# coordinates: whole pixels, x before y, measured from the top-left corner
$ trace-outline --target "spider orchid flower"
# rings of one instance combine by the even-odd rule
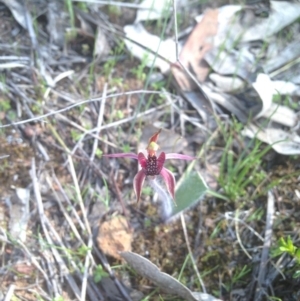
[[[119,157],[137,159],[142,169],[135,175],[133,182],[134,190],[137,198],[137,202],[139,202],[141,195],[142,187],[147,176],[154,178],[159,175],[163,178],[166,185],[167,190],[175,201],[175,189],[176,183],[175,178],[172,172],[164,167],[165,160],[170,159],[193,160],[196,158],[190,156],[176,153],[171,153],[165,154],[165,152],[161,152],[158,157],[156,153],[160,147],[157,143],[158,137],[161,131],[161,129],[153,135],[149,140],[148,145],[146,149],[148,154],[147,157],[141,152],[137,154],[131,153],[121,153],[102,155],[108,157],[114,158]]]

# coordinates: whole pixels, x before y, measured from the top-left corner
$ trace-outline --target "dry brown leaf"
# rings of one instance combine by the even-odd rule
[[[131,251],[132,231],[128,227],[126,219],[122,216],[118,216],[108,221],[106,221],[100,225],[99,233],[97,238],[98,246],[104,253],[117,259],[122,259],[118,252]]]
[[[202,60],[204,56],[213,46],[213,40],[218,31],[218,9],[210,9],[212,10],[207,10],[202,19],[195,27],[190,35],[181,52],[179,57],[181,62],[186,68],[191,69],[197,78],[199,82],[203,82],[206,78],[208,74],[209,70],[209,66]],[[175,66],[172,69],[173,74],[175,77],[179,85],[183,90],[188,91],[193,90],[193,84],[180,69]]]

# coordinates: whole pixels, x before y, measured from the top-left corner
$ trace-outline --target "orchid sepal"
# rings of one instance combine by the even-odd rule
[[[138,160],[138,155],[134,153],[117,153],[113,154],[105,154],[101,156],[106,157],[117,158],[119,157],[130,158]]]
[[[166,155],[166,159],[173,159],[188,160],[194,160],[197,158],[195,157],[194,157],[187,155],[176,153],[169,153],[167,154]]]

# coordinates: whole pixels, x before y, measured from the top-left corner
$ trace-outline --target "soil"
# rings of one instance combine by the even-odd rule
[[[126,158],[103,158],[102,154],[125,152],[137,153],[142,139],[147,140],[149,136],[143,138],[143,128],[159,127],[172,128],[174,133],[180,133],[180,114],[173,112],[159,94],[142,94],[141,90],[151,90],[134,72],[141,63],[125,50],[119,55],[114,54],[94,61],[93,54],[94,37],[83,32],[85,22],[81,22],[81,32],[67,40],[66,35],[63,45],[55,45],[47,28],[47,14],[43,12],[34,19],[39,45],[39,51],[33,47],[29,32],[18,24],[8,7],[0,2],[0,58],[16,56],[26,58],[26,68],[8,68],[0,76],[0,121],[3,125],[24,120],[28,121],[1,129],[0,138],[0,199],[0,297],[1,301],[12,290],[12,297],[4,300],[72,300],[79,299],[87,257],[91,259],[91,267],[88,271],[86,300],[141,300],[141,295],[149,296],[148,300],[181,300],[176,297],[165,294],[150,281],[134,272],[120,257],[109,253],[106,257],[97,241],[98,228],[119,216],[125,216],[127,223],[122,237],[131,240],[131,251],[147,258],[164,272],[178,279],[192,291],[203,291],[192,264],[180,217],[164,224],[153,192],[143,191],[141,203],[137,205],[132,183],[138,170],[137,161]],[[208,195],[199,203],[184,213],[190,247],[208,293],[224,300],[253,300],[263,243],[257,234],[264,237],[268,189],[274,194],[276,215],[273,228],[272,249],[280,238],[290,236],[297,242],[299,238],[300,219],[299,190],[300,162],[298,158],[280,156],[272,153],[271,158],[263,157],[259,170],[264,172],[265,178],[260,185],[246,187],[247,194],[236,200],[226,200]],[[298,267],[290,256],[268,258],[266,293],[281,300],[291,301],[300,299],[299,278],[293,278],[293,273]],[[117,28],[133,22],[135,11],[127,8],[118,13],[107,6],[98,10]],[[186,129],[184,153],[197,155],[203,144],[198,141],[199,129],[191,124]],[[18,211],[26,221],[26,236],[11,236],[12,222]],[[105,100],[101,132],[97,132],[101,105],[99,101],[81,101],[101,98],[106,88],[106,95],[116,95]],[[206,150],[208,156],[225,145],[221,138],[217,138]],[[120,37],[106,30],[107,39],[111,49],[117,48]],[[110,278],[109,286],[95,280],[96,266],[103,267],[103,278]],[[178,180],[186,167],[185,163],[174,164],[172,160],[170,165]],[[19,187],[30,193],[28,212],[21,198],[17,196]],[[72,69],[74,74],[61,78],[52,89],[47,80],[47,74],[53,79]],[[191,119],[198,115],[187,103],[180,102],[181,108]],[[168,78],[163,78],[163,86],[171,92],[177,93]],[[196,171],[201,171],[205,165],[205,158],[195,164]],[[191,5],[193,14],[207,7],[207,3],[200,7]],[[244,222],[238,225],[234,221],[235,213]],[[65,31],[71,30],[67,15]],[[186,27],[190,21],[186,17],[181,26]],[[70,106],[75,106],[59,113],[52,113]],[[213,178],[218,191],[222,193],[217,180]],[[243,249],[239,241],[243,242],[251,257]],[[77,15],[74,26],[79,27],[80,21]],[[126,251],[130,243],[120,246]],[[108,71],[109,60],[113,58],[113,63]],[[94,242],[91,249],[89,243],[90,236]],[[29,11],[35,12],[30,1]],[[143,73],[151,72],[148,68],[144,68]],[[137,115],[152,109],[150,113]],[[91,135],[88,129],[95,129]]]

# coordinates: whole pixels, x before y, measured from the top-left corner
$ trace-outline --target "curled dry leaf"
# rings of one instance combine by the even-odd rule
[[[286,132],[279,128],[269,128],[261,130],[253,124],[249,124],[242,132],[242,135],[246,136],[250,138],[254,138],[255,137],[264,142],[272,146],[273,149],[278,153],[285,155],[300,155],[300,137],[296,133],[292,133]]]
[[[202,19],[196,26],[193,30],[183,48],[180,54],[179,58],[181,62],[186,68],[191,69],[196,76],[199,82],[203,82],[206,78],[208,74],[209,70],[209,66],[202,61],[203,58],[208,51],[212,49],[214,36],[217,34],[218,28],[218,10],[208,10],[204,15]],[[172,72],[178,83],[181,88],[185,91],[189,91],[193,90],[193,82],[187,76],[178,66],[172,67]]]
[[[117,259],[121,259],[119,253],[123,251],[131,251],[132,231],[128,227],[126,219],[122,216],[118,216],[108,221],[103,222],[100,226],[98,235],[97,240],[99,248],[106,254],[113,257]]]
[[[163,290],[165,292],[170,294],[179,296],[183,299],[180,300],[197,301],[221,301],[208,294],[198,293],[194,293],[190,291],[187,287],[182,284],[176,279],[169,275],[160,271],[156,265],[155,265],[147,259],[143,257],[138,254],[130,252],[122,252],[121,255],[132,268],[138,273],[142,276],[150,280]]]
[[[128,49],[133,55],[141,60],[146,60],[146,65],[149,67],[158,67],[162,73],[166,73],[170,68],[169,64],[166,60],[176,62],[175,43],[172,39],[161,40],[161,38],[155,35],[149,34],[141,23],[136,23],[132,25],[128,25],[124,27],[124,31],[126,35],[130,39],[125,39],[124,41]],[[158,54],[166,59],[164,60],[150,52],[146,49],[152,50],[153,52]],[[139,45],[145,46],[144,48],[140,46]],[[138,43],[131,42],[133,41]]]

